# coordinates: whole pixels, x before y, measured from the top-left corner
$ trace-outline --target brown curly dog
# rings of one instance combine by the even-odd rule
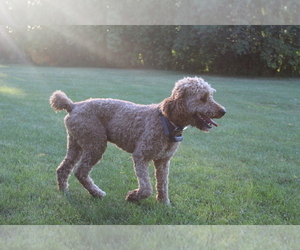
[[[74,103],[61,91],[54,92],[50,99],[51,106],[55,111],[65,110],[69,113],[65,118],[65,124],[68,135],[68,147],[66,156],[57,169],[58,190],[68,190],[68,179],[76,163],[77,167],[74,171],[75,175],[84,188],[92,195],[98,197],[104,197],[106,193],[96,186],[89,175],[92,168],[101,158],[107,146],[107,142],[113,143],[133,156],[134,168],[138,181],[138,189],[128,192],[126,200],[135,201],[149,197],[153,192],[149,177],[148,166],[152,160],[155,166],[156,187],[157,193],[156,199],[161,202],[170,203],[168,195],[168,179],[170,160],[175,153],[182,139],[183,128],[189,125],[196,127],[201,130],[207,132],[218,124],[211,118],[221,118],[226,112],[224,107],[214,101],[212,95],[215,90],[201,78],[193,78],[187,77],[177,82],[170,96],[158,104],[146,105],[140,105],[125,101],[113,99],[90,99],[85,101]]]

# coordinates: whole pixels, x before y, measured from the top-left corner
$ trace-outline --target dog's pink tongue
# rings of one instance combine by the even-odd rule
[[[211,124],[217,127],[219,125],[211,119],[210,118],[206,118],[206,121]]]

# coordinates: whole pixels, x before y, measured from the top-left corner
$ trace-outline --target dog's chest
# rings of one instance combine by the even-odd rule
[[[175,154],[180,144],[179,142],[174,142],[176,143],[170,142],[172,143],[169,143],[160,148],[160,149],[157,154],[155,158],[157,159],[170,158]]]

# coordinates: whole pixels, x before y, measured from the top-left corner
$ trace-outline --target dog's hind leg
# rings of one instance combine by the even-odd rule
[[[92,196],[99,197],[103,197],[107,194],[106,193],[100,189],[97,185],[95,185],[93,181],[89,175],[93,166],[101,159],[103,152],[99,149],[98,148],[97,152],[89,150],[84,150],[79,164],[75,171],[75,175],[76,177],[82,185]]]
[[[74,138],[72,136],[68,135],[68,140],[67,153],[64,159],[59,166],[56,171],[57,176],[58,188],[60,190],[64,191],[68,189],[68,180],[71,173],[74,167],[79,160],[81,156],[81,148]]]
[[[97,162],[101,159],[104,152],[107,146],[107,138],[105,133],[101,133],[102,131],[99,129],[100,132],[96,133],[90,130],[89,133],[84,135],[84,139],[78,143],[84,142],[81,145],[83,150],[81,158],[79,163],[77,167],[74,172],[76,177],[83,186],[92,196],[99,197],[103,197],[107,194],[99,188],[99,187],[95,185],[93,181],[89,175],[93,166],[97,164]]]

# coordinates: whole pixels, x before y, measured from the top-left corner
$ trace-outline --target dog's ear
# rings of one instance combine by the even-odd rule
[[[170,97],[168,98],[167,98],[163,101],[161,106],[161,110],[164,116],[168,117],[169,119],[170,117],[171,116],[174,104],[174,100]]]
[[[186,106],[185,102],[183,98],[173,98],[173,96],[170,97],[165,99],[162,104],[161,109],[162,113],[169,119],[174,122],[176,122],[181,123],[180,118],[184,114],[184,110],[186,110]]]

